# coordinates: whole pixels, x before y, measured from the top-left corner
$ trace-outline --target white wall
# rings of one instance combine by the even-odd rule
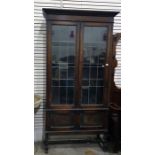
[[[35,62],[34,67],[35,71],[34,72],[34,92],[39,95],[43,97],[43,103],[41,106],[40,110],[36,113],[34,121],[35,122],[34,126],[35,130],[35,141],[39,141],[42,140],[43,120],[43,106],[46,100],[45,101],[46,85],[46,25],[44,17],[43,18],[42,8],[46,8],[77,9],[92,10],[113,11],[120,11],[121,9],[121,1],[119,0],[34,0],[34,64]],[[121,42],[119,42],[117,48],[117,53],[116,57],[118,61],[118,66],[115,71],[115,82],[118,87],[121,87]],[[115,17],[114,28],[113,33],[115,34],[116,33],[121,32],[121,14],[119,14]]]

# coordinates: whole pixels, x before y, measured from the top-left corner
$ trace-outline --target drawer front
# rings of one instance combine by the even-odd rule
[[[108,111],[83,111],[80,115],[80,124],[81,130],[83,127],[83,129],[87,128],[98,129],[102,128],[105,129],[107,128],[108,118]]]

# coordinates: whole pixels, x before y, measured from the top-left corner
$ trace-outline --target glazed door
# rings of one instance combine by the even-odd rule
[[[107,90],[106,89],[106,85],[108,81],[108,52],[108,33],[109,33],[108,29],[108,25],[103,24],[99,23],[83,23],[81,27],[82,28],[81,37],[82,42],[81,45],[81,58],[80,56],[81,62],[80,74],[81,86],[80,105],[83,106],[100,106],[106,105],[106,101],[105,98]]]
[[[77,28],[78,30],[78,26],[76,23],[72,23],[66,22],[68,23],[58,22],[54,22],[51,26],[51,77],[51,105],[60,106],[64,105],[69,105],[74,106],[75,102],[76,94],[76,75],[78,71],[76,67],[78,65],[76,64],[78,57],[78,33]]]

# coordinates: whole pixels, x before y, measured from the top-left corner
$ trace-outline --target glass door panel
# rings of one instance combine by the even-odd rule
[[[86,26],[84,27],[83,42],[83,58],[82,77],[81,97],[81,104],[102,104],[103,102],[104,80],[104,65],[106,60],[107,40],[107,31],[108,33],[107,27],[100,27],[90,26]]]
[[[52,39],[52,104],[72,104],[74,103],[75,87],[75,70],[76,42],[76,26],[64,25],[53,25],[52,28],[52,35],[51,33]]]

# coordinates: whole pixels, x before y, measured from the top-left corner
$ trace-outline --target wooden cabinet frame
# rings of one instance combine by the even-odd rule
[[[65,10],[47,9],[43,9],[47,24],[47,85],[46,98],[47,100],[45,113],[46,117],[45,126],[45,139],[44,143],[46,152],[48,149],[48,144],[53,142],[49,138],[49,134],[71,134],[69,133],[78,134],[83,134],[88,133],[95,134],[99,135],[107,132],[108,128],[108,116],[110,96],[110,89],[112,78],[113,73],[112,58],[113,54],[112,47],[112,37],[113,21],[113,17],[119,12],[111,12],[91,11]],[[75,103],[71,105],[67,104],[63,104],[57,105],[52,104],[51,82],[52,76],[52,72],[51,68],[52,64],[52,39],[51,34],[53,25],[65,25],[76,26],[76,44],[75,73]],[[80,104],[80,99],[81,91],[82,83],[81,85],[82,77],[83,60],[84,28],[85,26],[94,27],[106,27],[108,31],[107,36],[106,59],[105,63],[104,76],[104,85],[105,87],[103,97],[103,104],[87,104],[89,105]],[[100,137],[100,143],[104,143],[103,142]],[[62,126],[66,123],[66,126]],[[98,125],[101,123],[103,125]]]

